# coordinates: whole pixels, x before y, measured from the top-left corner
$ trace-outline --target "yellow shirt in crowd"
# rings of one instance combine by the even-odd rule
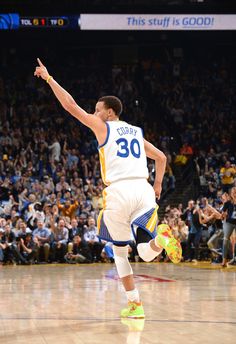
[[[222,180],[222,184],[226,185],[231,184],[235,183],[234,182],[234,177],[236,173],[236,169],[232,167],[226,168],[227,167],[223,167],[222,169],[221,167],[220,174],[222,175],[221,180]]]
[[[74,214],[76,210],[78,207],[79,203],[76,201],[68,207],[66,207],[62,204],[58,203],[57,205],[59,210],[61,211],[62,215],[62,216],[69,217],[70,217],[71,220],[74,216]]]

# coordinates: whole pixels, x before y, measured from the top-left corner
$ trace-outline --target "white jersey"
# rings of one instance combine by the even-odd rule
[[[108,121],[106,123],[108,131],[106,140],[103,144],[99,146],[99,153],[102,177],[104,184],[109,185],[115,181],[134,178],[148,178],[147,160],[144,148],[144,142],[142,129],[138,127],[129,124],[123,121]]]

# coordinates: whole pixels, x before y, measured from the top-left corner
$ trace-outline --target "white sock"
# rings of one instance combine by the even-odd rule
[[[148,243],[141,243],[137,245],[137,250],[139,254],[139,255],[145,262],[149,262],[153,260],[155,258],[162,252],[162,248],[161,247],[159,252],[155,251],[151,248],[149,241]]]
[[[136,288],[130,291],[126,291],[126,293],[128,301],[135,302],[140,302],[139,293],[139,292]]]

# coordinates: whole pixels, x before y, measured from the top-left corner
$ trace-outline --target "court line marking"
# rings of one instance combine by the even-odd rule
[[[85,321],[104,322],[115,321],[119,321],[123,318],[104,319],[98,318],[88,318],[90,317],[84,318],[79,318],[81,317],[75,318],[69,318],[49,317],[4,317],[0,316],[0,320],[50,320],[71,321]],[[167,319],[145,319],[144,318],[145,322],[150,322],[171,323],[196,323],[215,324],[236,324],[236,321],[225,321],[205,320],[187,320]]]

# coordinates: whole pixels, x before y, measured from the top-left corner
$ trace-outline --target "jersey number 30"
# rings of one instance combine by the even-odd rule
[[[140,145],[137,139],[135,139],[135,138],[131,140],[130,145],[129,142],[124,138],[119,138],[116,142],[119,147],[118,151],[117,152],[117,156],[124,158],[126,158],[128,157],[130,153],[136,158],[140,158],[141,151],[140,149]]]

